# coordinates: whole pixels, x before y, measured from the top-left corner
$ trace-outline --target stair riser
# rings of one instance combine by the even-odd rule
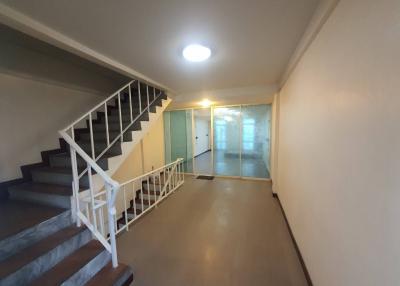
[[[14,254],[24,248],[29,246],[50,235],[72,224],[71,212],[68,211],[61,213],[61,214],[39,224],[25,230],[4,240],[0,241],[0,261],[2,261],[8,257]]]
[[[108,126],[108,131],[111,132],[119,133],[120,131],[120,127],[119,122],[117,123],[109,123]],[[93,131],[96,132],[106,132],[106,128],[105,124],[93,124]],[[135,122],[128,130],[132,131],[139,130],[141,129],[140,120],[139,122]],[[129,124],[123,124],[122,128],[125,129],[128,125]]]
[[[56,184],[64,186],[72,186],[72,183],[73,179],[72,174],[63,174],[48,172],[33,171],[32,174],[32,178],[34,182],[44,183],[51,184]],[[88,187],[89,185],[87,176],[83,176],[80,180],[80,186],[83,187]]]
[[[113,155],[116,156],[122,154],[122,150],[121,145],[118,141],[114,145],[107,150],[107,154]],[[106,144],[95,144],[95,155],[97,156],[107,148]],[[82,149],[88,154],[91,155],[92,153],[92,149],[90,145],[90,143],[82,143],[80,142],[79,144]]]
[[[93,135],[94,140],[97,141],[97,140],[106,142],[107,138],[107,136],[105,132],[95,132]],[[109,139],[111,143],[115,138],[117,138],[118,137],[120,133],[118,132],[112,132],[114,133],[109,133]],[[130,132],[126,132],[124,135],[124,140],[125,142],[130,141],[132,141],[132,133]],[[89,141],[90,139],[90,134],[88,133],[82,133],[80,136],[81,139],[85,141]]]
[[[71,162],[71,158],[68,157],[52,156],[50,158],[50,166],[53,167],[60,167],[71,168],[72,164]],[[106,159],[99,159],[97,162],[97,163],[102,169],[107,170],[108,168],[108,160]],[[78,167],[85,167],[88,165],[87,164],[83,159],[79,159],[78,157],[77,161]]]
[[[93,238],[89,230],[86,230],[77,234],[68,240],[59,245],[47,253],[37,258],[33,261],[29,263],[4,279],[0,284],[6,286],[20,285],[24,285],[32,281],[51,268],[63,259],[88,242]]]
[[[150,182],[148,186],[147,183],[144,183],[143,185],[143,189],[149,191],[155,191],[160,192],[162,190],[163,186],[164,185],[158,185],[156,184],[155,186],[151,183]]]
[[[65,196],[42,193],[32,192],[20,190],[16,190],[14,191],[9,191],[10,197],[10,199],[42,204],[61,208],[70,209],[71,207],[71,196]],[[72,196],[72,192],[71,190],[71,194]]]
[[[93,259],[68,279],[61,284],[62,285],[83,285],[87,282],[108,263],[111,259],[111,255],[105,250],[102,252]]]
[[[159,198],[159,196],[144,194],[139,193],[139,199],[147,200],[151,199],[149,200],[155,200]]]

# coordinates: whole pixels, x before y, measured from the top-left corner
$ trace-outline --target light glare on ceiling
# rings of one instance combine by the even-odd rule
[[[205,99],[201,101],[200,104],[201,106],[206,108],[207,107],[208,107],[213,103],[207,99]]]
[[[210,57],[211,55],[211,50],[207,47],[200,45],[196,44],[192,44],[184,48],[182,53],[184,58],[189,61],[194,62],[200,62],[204,61]]]

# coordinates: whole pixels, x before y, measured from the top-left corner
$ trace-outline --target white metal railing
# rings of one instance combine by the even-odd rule
[[[129,230],[129,225],[156,206],[184,183],[184,176],[183,159],[177,159],[176,161],[138,177],[119,184],[116,190],[110,184],[106,184],[105,190],[95,193],[91,190],[89,196],[78,199],[80,207],[77,211],[78,218],[90,229],[93,234],[105,247],[112,254],[113,265],[117,266],[116,235],[124,230]],[[139,200],[139,205],[136,204]]]
[[[142,83],[138,80],[133,80],[91,109],[65,128],[58,132],[70,147],[72,173],[73,177],[72,188],[74,200],[73,210],[79,227],[83,222],[92,233],[104,246],[111,253],[113,268],[118,266],[116,247],[116,234],[118,230],[116,222],[117,214],[116,202],[121,185],[115,181],[99,166],[98,161],[118,140],[123,141],[124,135],[135,122],[140,122],[140,118],[146,113],[150,114],[150,107],[154,106],[155,101],[164,93],[161,89],[156,92],[156,88],[150,86],[146,83]],[[181,161],[177,161],[164,167],[164,174],[170,174],[174,178],[179,172],[183,180]],[[96,139],[94,130],[93,121],[104,110],[104,122],[98,122],[99,126],[104,123],[104,130],[100,127],[100,132],[104,136]],[[104,190],[96,194],[92,175],[94,170],[101,177],[104,183]],[[176,182],[168,181],[162,193],[164,197],[171,192],[171,186],[177,187]],[[78,191],[82,189],[81,184],[84,179],[86,188],[90,190],[88,196],[81,198]],[[90,140],[75,140],[82,137],[83,131],[76,135],[76,129],[83,129],[86,121],[86,133]],[[128,111],[123,114],[123,110],[121,98],[121,94],[127,92],[128,99],[125,105]],[[133,102],[132,90],[137,86],[137,102]],[[116,124],[118,130],[110,128],[110,119],[114,119],[111,124]],[[145,99],[142,103],[142,90],[145,86]],[[109,114],[109,110],[117,111],[117,114]],[[109,105],[113,100],[115,105]],[[126,191],[121,192],[126,196]],[[107,215],[103,214],[105,209]],[[148,90],[152,88],[152,93]],[[173,164],[174,168],[170,169]]]
[[[176,161],[138,177],[120,184],[120,193],[122,193],[122,197],[119,201],[119,207],[121,215],[120,223],[116,222],[116,232],[117,234],[126,229],[127,231],[129,229],[129,225],[146,213],[172,193],[184,183],[184,176],[183,159],[177,159]]]

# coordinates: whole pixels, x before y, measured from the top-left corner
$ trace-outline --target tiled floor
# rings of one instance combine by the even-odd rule
[[[211,181],[194,179],[186,175],[185,184],[159,206],[132,226],[129,232],[122,234],[118,239],[118,253],[120,261],[130,264],[135,272],[135,285],[191,285],[241,285],[300,286],[307,285],[305,277],[277,201],[271,195],[270,182],[215,178]]]
[[[239,156],[226,155],[224,152],[215,150],[213,157],[211,151],[202,154],[194,158],[194,169],[197,174],[211,174],[214,172],[215,175],[234,176],[253,177],[258,178],[271,178],[265,163],[262,158],[242,158],[241,162]],[[189,168],[188,172],[192,172],[192,162],[190,159],[187,163],[187,167]],[[214,159],[214,169],[212,163]]]

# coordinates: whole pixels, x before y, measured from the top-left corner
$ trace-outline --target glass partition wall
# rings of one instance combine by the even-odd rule
[[[261,178],[270,179],[270,137],[271,105],[263,105],[243,105],[181,110],[164,112],[165,158],[167,163],[180,158],[185,158],[185,173],[224,176]]]

